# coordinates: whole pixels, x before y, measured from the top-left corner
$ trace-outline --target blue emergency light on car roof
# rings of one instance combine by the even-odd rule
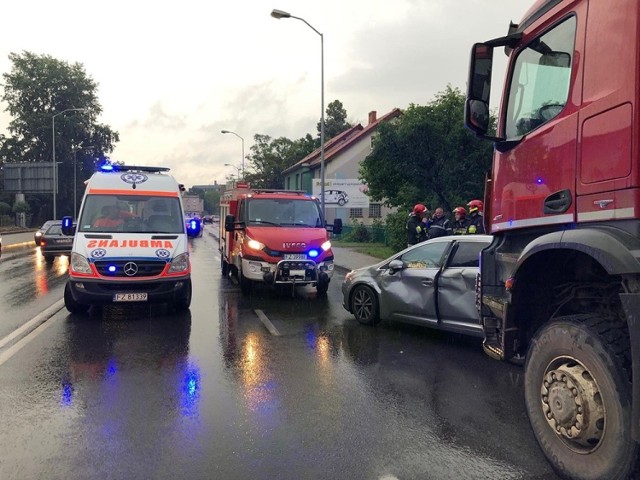
[[[62,228],[71,228],[73,224],[73,220],[71,217],[67,216],[64,216],[62,220]]]

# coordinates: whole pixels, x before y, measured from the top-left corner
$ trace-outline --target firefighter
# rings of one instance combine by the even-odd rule
[[[451,224],[448,218],[444,214],[444,210],[438,206],[435,211],[431,219],[427,222],[428,230],[428,238],[437,238],[442,236],[446,236],[451,234]]]
[[[425,205],[421,204],[416,204],[413,209],[412,213],[410,215],[406,225],[407,233],[407,240],[408,246],[411,246],[421,242],[427,239],[427,230],[426,221],[427,209]]]
[[[469,208],[469,215],[467,218],[468,226],[466,234],[484,234],[485,232],[483,215],[482,214],[483,206],[483,202],[479,200],[471,200],[467,205]]]
[[[460,205],[453,210],[454,220],[452,226],[452,235],[462,235],[467,233],[468,223],[466,216],[466,209]]]

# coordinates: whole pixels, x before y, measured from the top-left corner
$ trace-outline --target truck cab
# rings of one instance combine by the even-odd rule
[[[270,285],[309,285],[315,287],[321,296],[326,293],[333,273],[334,261],[328,230],[337,234],[342,230],[341,220],[337,220],[333,225],[326,226],[318,199],[301,191],[256,189],[250,189],[248,185],[241,184],[223,194],[221,201],[220,247],[222,274],[226,275],[231,272],[237,275],[243,293],[248,293],[254,283],[264,283]]]

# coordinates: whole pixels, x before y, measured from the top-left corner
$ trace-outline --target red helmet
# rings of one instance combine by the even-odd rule
[[[427,209],[425,205],[421,204],[416,204],[413,209],[413,214],[416,215],[423,214],[427,212]]]
[[[454,214],[459,214],[463,217],[467,216],[466,215],[466,210],[464,207],[460,206],[458,207],[456,207],[453,211]]]
[[[469,208],[469,213],[473,213],[477,211],[482,212],[483,210],[483,202],[479,200],[471,200],[467,205]]]

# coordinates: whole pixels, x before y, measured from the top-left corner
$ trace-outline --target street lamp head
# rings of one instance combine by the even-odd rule
[[[230,131],[226,130],[221,130],[221,132],[222,134],[231,133]]]
[[[277,19],[286,18],[290,18],[291,16],[289,13],[281,10],[275,9],[273,9],[271,13],[271,16]]]

